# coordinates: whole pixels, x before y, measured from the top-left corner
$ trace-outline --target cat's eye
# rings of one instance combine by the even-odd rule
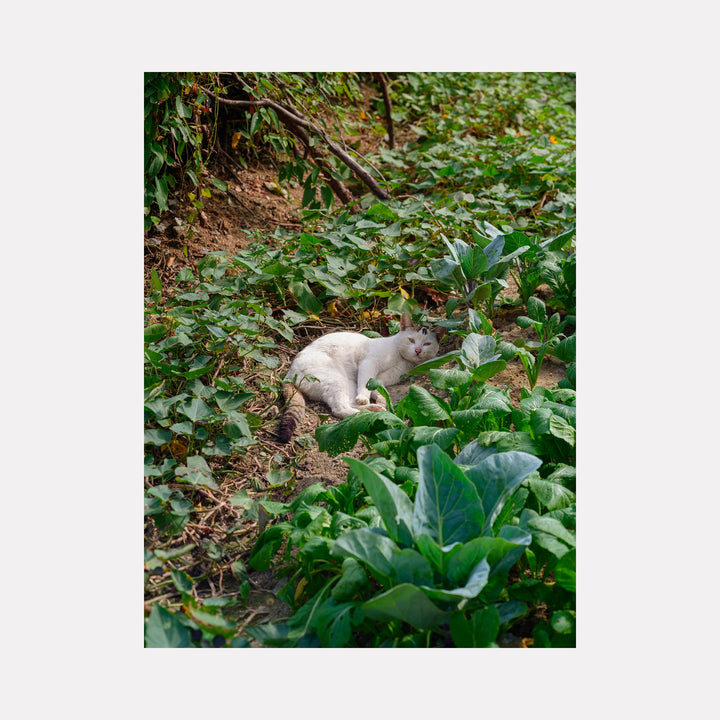
[[[413,338],[408,338],[408,339],[410,343],[414,343],[415,341],[415,339]]]

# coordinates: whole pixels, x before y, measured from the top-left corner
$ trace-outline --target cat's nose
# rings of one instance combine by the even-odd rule
[[[417,356],[418,355],[422,352],[422,348],[415,348],[415,352]]]

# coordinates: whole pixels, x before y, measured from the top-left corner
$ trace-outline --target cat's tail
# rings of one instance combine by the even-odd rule
[[[280,421],[278,434],[281,442],[286,443],[290,441],[305,412],[305,401],[302,394],[295,385],[289,383],[284,386],[283,394],[285,402],[285,410]]]

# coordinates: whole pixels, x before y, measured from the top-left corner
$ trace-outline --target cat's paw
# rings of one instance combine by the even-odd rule
[[[355,404],[359,406],[363,406],[368,404],[370,399],[368,395],[362,395],[358,394],[355,399]]]
[[[364,410],[368,410],[374,412],[381,412],[387,410],[386,406],[379,404],[372,403],[364,406],[363,407]]]

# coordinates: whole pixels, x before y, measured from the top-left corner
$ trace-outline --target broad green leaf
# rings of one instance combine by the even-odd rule
[[[289,282],[288,287],[289,290],[295,298],[299,307],[304,311],[309,314],[317,316],[323,311],[323,305],[315,296],[310,289],[306,282],[302,282],[294,280]]]
[[[328,598],[318,610],[316,624],[317,632],[323,647],[335,648],[344,647],[352,640],[351,612],[356,608],[356,603],[339,603],[333,598]]]
[[[392,560],[394,571],[393,584],[409,583],[415,585],[424,586],[433,584],[434,580],[433,570],[429,562],[422,554],[411,548],[406,548],[393,555]]]
[[[475,465],[496,452],[495,448],[482,447],[475,439],[472,442],[468,443],[456,457],[454,461],[458,465],[470,466]]]
[[[413,541],[411,531],[413,509],[411,500],[399,487],[382,475],[376,472],[365,463],[353,458],[344,458],[345,461],[360,479],[379,510],[390,538],[401,546],[409,547]]]
[[[407,584],[402,584],[394,587],[386,592],[376,596],[362,605],[362,611],[369,618],[383,622],[398,620],[408,623],[414,627],[421,629],[431,629],[438,626],[447,619],[448,614],[439,608],[415,585]]]
[[[500,616],[498,611],[493,605],[476,611],[467,620],[462,612],[455,612],[450,618],[449,625],[452,639],[456,646],[462,648],[481,648],[494,647],[500,628]]]
[[[445,450],[452,446],[456,437],[460,431],[458,428],[442,428],[421,426],[410,428],[407,432],[407,437],[410,445],[414,451],[424,445],[434,444]]]
[[[472,435],[477,436],[484,423],[488,410],[473,409],[451,412],[453,422],[457,428],[467,435]]]
[[[336,601],[341,602],[349,600],[369,584],[368,578],[361,564],[354,557],[347,557],[343,560],[342,569],[342,575],[340,579],[334,587],[331,594]]]
[[[470,599],[477,597],[486,585],[488,581],[490,570],[490,566],[484,557],[472,570],[464,586],[451,589],[443,589],[431,587],[423,585],[420,586],[424,593],[432,599],[449,602],[456,602],[463,598]]]
[[[210,417],[214,414],[211,408],[200,398],[194,398],[185,400],[177,404],[177,411],[185,415],[194,422]]]
[[[487,258],[487,268],[490,268],[497,263],[504,249],[505,240],[503,235],[496,235],[488,245],[484,247],[484,252]]]
[[[412,530],[415,537],[425,532],[443,547],[454,542],[462,542],[481,533],[485,518],[480,500],[476,488],[459,467],[435,444],[419,448],[417,454],[420,477],[414,506]]]
[[[223,427],[223,431],[227,438],[231,440],[237,440],[241,438],[252,438],[252,432],[247,422],[247,418],[244,414],[234,413],[234,417],[226,422]]]
[[[169,430],[155,429],[146,429],[144,432],[144,444],[160,446],[167,444],[172,440],[172,434]]]
[[[179,621],[178,616],[155,603],[145,624],[145,648],[185,648],[190,647],[190,630]]]
[[[501,510],[504,503],[512,493],[529,474],[540,467],[542,461],[536,457],[522,452],[500,452],[488,457],[476,465],[466,470],[466,476],[472,481],[481,501],[485,517],[483,533],[489,533],[495,519]]]
[[[331,554],[343,557],[352,557],[368,566],[374,576],[384,584],[390,584],[395,572],[392,560],[394,554],[399,551],[398,546],[387,536],[374,531],[368,528],[361,528],[344,533],[338,538],[332,548]]]
[[[355,446],[361,434],[368,436],[374,435],[385,429],[395,427],[404,427],[403,421],[395,415],[386,411],[377,412],[364,411],[348,416],[338,423],[330,423],[317,427],[315,431],[315,437],[318,443],[319,450],[325,452],[334,457],[343,452],[347,452]]]
[[[553,571],[558,584],[565,589],[572,592],[576,592],[576,550],[574,549],[565,554],[557,563]]]
[[[553,436],[565,441],[573,448],[575,444],[575,429],[563,418],[553,413],[552,413],[549,419],[549,433]]]
[[[149,343],[155,342],[161,338],[166,334],[167,330],[164,324],[153,324],[145,327],[144,332],[144,342]]]
[[[222,390],[218,390],[214,395],[214,398],[217,403],[219,408],[224,412],[229,412],[237,410],[248,400],[256,395],[253,393],[236,393]]]
[[[373,289],[377,285],[379,281],[376,275],[372,272],[368,272],[356,282],[351,285],[356,289],[365,291]]]
[[[527,304],[528,314],[531,320],[542,323],[545,323],[546,319],[546,307],[544,302],[539,298],[535,296],[531,296],[528,300]]]
[[[186,465],[181,465],[175,469],[175,476],[194,485],[199,485],[215,489],[218,487],[213,478],[211,470],[206,461],[202,456],[197,455],[195,456],[189,456],[186,460]]]
[[[416,385],[411,385],[406,396],[397,406],[397,412],[401,411],[412,420],[414,425],[431,425],[437,422],[444,422],[450,420],[447,403],[434,396],[423,387]]]
[[[260,571],[265,571],[269,569],[272,558],[280,547],[293,527],[290,522],[281,522],[267,528],[261,533],[252,549],[247,564],[254,569]]]
[[[194,586],[192,579],[187,573],[179,570],[173,569],[170,574],[174,585],[180,592],[187,595],[191,594]]]
[[[440,575],[444,577],[447,571],[449,554],[452,550],[460,545],[460,543],[454,543],[448,546],[442,547],[429,535],[425,533],[420,533],[415,539],[417,548],[426,560],[427,559],[433,567]]]
[[[576,540],[574,534],[565,528],[561,522],[555,518],[544,516],[540,516],[532,510],[524,509],[520,517],[520,523],[522,527],[526,527],[532,534],[533,542],[547,550],[557,558],[561,558],[568,552],[576,547]]]
[[[535,496],[540,504],[549,510],[553,510],[571,506],[576,500],[575,493],[557,482],[547,479],[537,477],[528,479],[528,487]]]
[[[473,280],[479,277],[486,268],[488,264],[488,259],[482,247],[469,247],[465,253],[461,256],[460,261],[461,267],[466,278]]]
[[[467,367],[473,370],[478,368],[485,363],[497,360],[500,356],[496,351],[496,344],[495,340],[492,336],[482,335],[475,333],[471,333],[464,339],[461,351],[462,360]]]
[[[490,361],[484,363],[472,372],[473,379],[477,382],[486,382],[487,380],[505,369],[507,364],[505,360],[499,358],[498,360]]]
[[[434,387],[441,390],[447,390],[453,388],[458,388],[463,389],[470,385],[473,379],[472,373],[456,368],[449,369],[430,369],[429,376]]]

